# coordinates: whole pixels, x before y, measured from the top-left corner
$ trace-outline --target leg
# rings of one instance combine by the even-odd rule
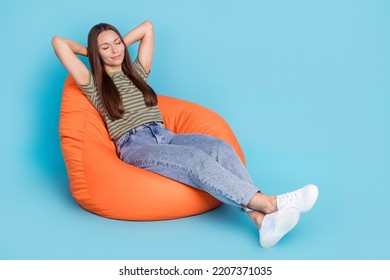
[[[256,226],[259,230],[261,227],[261,225],[263,220],[265,216],[266,215],[262,212],[258,211],[248,211],[250,212],[246,212],[246,213],[251,220]]]
[[[262,193],[256,193],[249,202],[248,204],[248,208],[258,210],[264,213],[269,214],[274,212],[277,211],[276,197],[274,196],[269,196]]]
[[[255,194],[248,204],[248,208],[262,211],[264,213],[269,214],[287,207],[294,207],[298,209],[300,213],[304,213],[309,211],[314,205],[318,197],[318,188],[314,185],[310,184],[306,186],[295,191],[276,196],[268,196],[261,193]]]
[[[218,162],[225,168],[243,180],[253,185],[254,184],[247,170],[233,148],[229,144],[222,140],[211,136],[199,134],[177,134],[172,137],[170,144],[174,144],[187,147],[190,147],[201,150]],[[315,203],[318,195],[318,188],[313,185],[308,185],[308,186],[293,192],[277,196],[269,196],[260,192],[256,193],[250,201],[247,208],[248,214],[251,209],[260,211],[267,214],[270,214],[276,211],[289,206],[294,206],[302,213],[309,211]]]
[[[198,149],[202,151],[221,164],[225,168],[237,176],[249,183],[254,184],[246,168],[237,154],[233,147],[226,142],[218,138],[207,135],[199,134],[177,134],[171,139],[170,144],[171,144]]]
[[[254,187],[253,183],[235,152],[231,152],[232,148],[226,148],[226,144],[217,144],[215,139],[206,144],[204,137],[197,136],[197,141],[188,136],[181,136],[177,137],[172,133],[160,134],[161,127],[150,127],[150,132],[148,129],[137,132],[124,147],[119,149],[118,154],[122,160],[131,164],[176,180],[208,192],[223,202],[242,207],[251,207],[254,211],[246,212],[259,229],[260,237],[260,245],[268,248],[274,245],[297,224],[301,212],[307,212],[314,204],[318,194],[315,186],[306,187],[297,191],[276,197],[267,196],[261,193]]]

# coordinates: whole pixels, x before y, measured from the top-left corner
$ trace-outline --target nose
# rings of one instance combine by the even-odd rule
[[[112,53],[114,53],[118,52],[118,50],[116,46],[114,45],[112,48]]]

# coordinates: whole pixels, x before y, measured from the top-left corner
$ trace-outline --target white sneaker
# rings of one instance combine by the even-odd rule
[[[292,206],[295,207],[302,213],[308,212],[314,205],[318,197],[318,187],[311,184],[306,186],[295,191],[280,195],[276,197],[277,203],[277,209],[280,210],[286,207]]]
[[[260,245],[265,248],[269,248],[273,246],[286,234],[295,227],[298,222],[300,217],[300,213],[298,209],[294,207],[287,207],[270,214],[265,215],[263,220],[259,231],[260,237]]]

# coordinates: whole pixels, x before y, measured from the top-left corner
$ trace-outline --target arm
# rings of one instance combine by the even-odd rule
[[[153,57],[154,47],[154,29],[152,24],[148,19],[129,32],[123,37],[126,45],[128,47],[137,41],[141,40],[138,50],[138,59],[148,74],[150,71]]]
[[[57,56],[64,66],[75,80],[78,84],[83,85],[87,84],[89,81],[89,70],[84,64],[76,55],[80,55],[87,56],[87,48],[84,46],[68,39],[62,38],[58,36],[54,36],[52,40],[52,45]]]

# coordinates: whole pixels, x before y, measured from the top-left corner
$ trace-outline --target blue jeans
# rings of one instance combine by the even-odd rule
[[[245,208],[254,195],[259,191],[254,185],[245,167],[233,148],[228,144],[222,140],[207,135],[197,134],[176,134],[169,130],[160,123],[152,122],[137,127],[127,132],[115,141],[117,153],[120,159],[127,163],[172,179],[206,192],[207,192],[222,202],[236,206]]]

